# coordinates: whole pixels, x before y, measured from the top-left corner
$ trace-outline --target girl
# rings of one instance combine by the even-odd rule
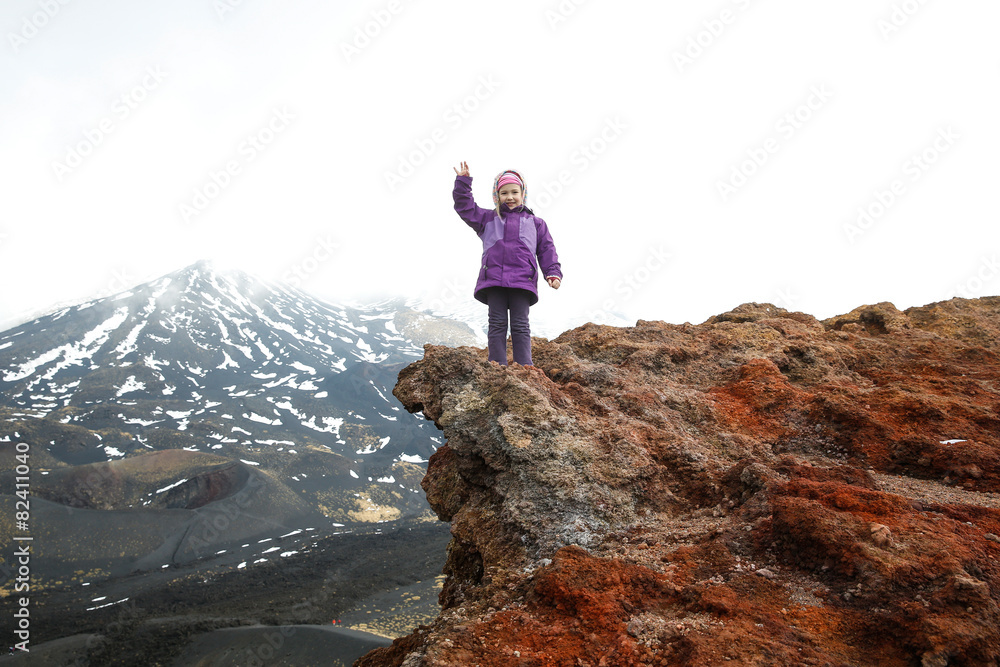
[[[472,180],[466,161],[454,170],[457,174],[453,194],[456,212],[477,234],[483,241],[482,263],[474,295],[477,300],[488,305],[489,311],[488,343],[489,361],[507,366],[506,342],[509,321],[514,363],[532,367],[529,308],[538,301],[537,278],[539,264],[550,287],[558,289],[561,283],[562,272],[554,244],[545,222],[525,206],[526,192],[524,181],[515,170],[502,171],[493,182],[493,209],[482,209],[475,204],[471,191]]]

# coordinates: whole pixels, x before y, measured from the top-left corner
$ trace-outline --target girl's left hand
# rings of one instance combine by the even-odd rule
[[[554,277],[548,277],[546,279],[549,285],[554,289],[559,289],[561,282],[560,278]]]

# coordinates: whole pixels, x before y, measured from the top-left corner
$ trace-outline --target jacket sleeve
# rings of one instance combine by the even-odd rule
[[[561,267],[553,240],[545,222],[536,216],[535,218],[537,227],[536,232],[537,243],[536,246],[536,252],[539,264],[542,270],[543,277],[557,277],[561,280],[563,277]]]
[[[496,213],[491,209],[483,209],[476,205],[471,191],[472,177],[466,176],[456,176],[453,194],[456,212],[477,234],[481,234],[484,228],[485,222],[493,217]]]

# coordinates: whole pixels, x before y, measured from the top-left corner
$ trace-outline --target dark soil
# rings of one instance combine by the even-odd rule
[[[382,609],[395,589],[417,590],[422,601],[436,600],[435,578],[441,573],[450,536],[447,524],[433,522],[382,524],[368,532],[316,538],[315,545],[295,555],[238,569],[233,561],[203,560],[183,566],[54,590],[31,593],[31,653],[0,658],[0,665],[52,664],[172,666],[183,652],[185,663],[194,659],[187,647],[198,637],[223,628],[257,628],[258,637],[247,641],[263,647],[265,634],[259,626],[285,627],[285,636],[295,635],[295,651],[300,657],[294,662],[285,662],[277,656],[261,664],[303,664],[301,652],[315,640],[336,642],[351,632],[315,632],[302,626],[321,626],[328,631],[333,623],[365,607],[366,618],[376,621],[380,614],[398,613],[398,609]],[[320,651],[324,664],[348,664],[381,640],[355,633],[342,643],[354,656],[331,654],[329,646]],[[12,619],[6,614],[0,629],[6,637],[13,637]],[[41,653],[54,646],[59,649],[58,663],[44,658]],[[234,652],[232,662],[211,661],[205,664],[249,664],[245,655],[238,659]],[[104,604],[128,600],[95,610],[94,599],[105,595]],[[431,618],[416,618],[415,622],[427,623]],[[219,644],[201,640],[205,646]]]

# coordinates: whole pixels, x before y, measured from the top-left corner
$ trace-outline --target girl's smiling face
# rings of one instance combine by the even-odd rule
[[[501,186],[498,193],[500,202],[507,205],[511,209],[515,208],[523,203],[523,192],[519,185],[511,183]]]

